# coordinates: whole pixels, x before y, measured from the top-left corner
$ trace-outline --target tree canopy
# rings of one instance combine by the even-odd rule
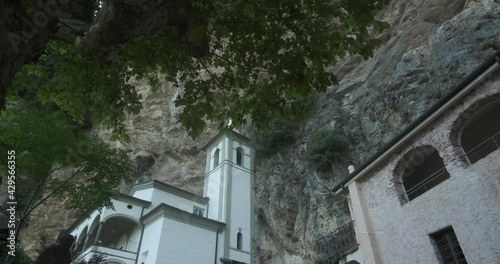
[[[132,178],[134,168],[125,152],[120,150],[110,148],[107,144],[83,132],[65,115],[58,111],[50,111],[46,109],[25,104],[19,104],[10,108],[0,116],[0,154],[0,173],[7,184],[7,175],[15,175],[15,196],[17,203],[16,213],[19,220],[16,227],[18,233],[32,211],[52,197],[64,197],[65,205],[81,213],[99,208],[112,206],[110,199],[115,193],[117,187],[123,182],[128,183]]]
[[[110,0],[96,1],[78,0],[66,1],[46,0],[29,5],[24,2],[7,5],[7,17],[15,20],[15,12],[34,18],[37,11],[46,13],[48,30],[39,30],[36,36],[45,34],[46,38],[26,37],[20,23],[0,29],[0,33],[11,31],[10,38],[0,43],[0,47],[5,46],[4,58],[0,66],[6,65],[9,58],[17,58],[17,64],[9,64],[9,72],[18,72],[16,65],[36,61],[19,72],[10,90],[12,96],[21,96],[34,93],[44,103],[54,103],[78,122],[88,119],[110,125],[118,136],[126,134],[123,123],[126,113],[136,113],[141,109],[140,96],[129,82],[131,78],[146,79],[155,87],[163,79],[183,89],[175,103],[183,109],[178,118],[193,137],[202,132],[207,122],[214,122],[222,126],[231,118],[233,127],[244,124],[249,116],[257,126],[265,124],[275,112],[287,116],[294,116],[301,113],[300,105],[295,102],[314,91],[324,91],[329,86],[336,84],[337,80],[331,69],[348,54],[359,54],[366,58],[372,56],[374,48],[382,41],[374,37],[388,25],[376,19],[377,14],[390,0],[346,0],[328,1],[306,0],[250,0],[226,1],[177,0],[143,1]],[[19,63],[19,56],[12,55],[15,49],[26,57]],[[4,71],[2,84],[11,83]],[[50,16],[49,9],[56,15]]]

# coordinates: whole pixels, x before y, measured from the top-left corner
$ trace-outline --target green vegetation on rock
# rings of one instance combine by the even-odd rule
[[[325,171],[330,169],[333,162],[339,161],[341,157],[345,154],[349,146],[344,135],[337,129],[333,129],[323,128],[312,133],[308,140],[307,144],[306,159],[310,161],[317,166],[318,170]]]
[[[297,125],[290,121],[282,119],[275,119],[270,122],[268,126],[260,128],[253,129],[250,136],[252,143],[252,145],[259,154],[266,156],[277,152],[292,143],[296,140],[294,133],[296,129]]]

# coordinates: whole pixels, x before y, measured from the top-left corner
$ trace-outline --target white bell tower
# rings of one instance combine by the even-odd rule
[[[226,227],[222,233],[221,253],[219,256],[227,261],[231,260],[246,263],[252,263],[252,241],[254,214],[254,150],[250,147],[248,138],[232,130],[225,129],[207,144],[203,149],[207,152],[206,165],[206,170],[203,195],[209,198],[208,213],[208,218],[226,223]]]

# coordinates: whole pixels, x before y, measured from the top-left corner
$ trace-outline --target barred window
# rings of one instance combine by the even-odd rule
[[[461,248],[455,233],[452,227],[449,227],[431,235],[434,242],[438,257],[443,264],[467,264],[467,262]]]

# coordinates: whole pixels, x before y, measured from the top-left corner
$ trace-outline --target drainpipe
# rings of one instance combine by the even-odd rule
[[[216,235],[216,239],[215,252],[214,256],[215,254],[214,264],[217,264],[217,260],[218,256],[217,257],[218,249],[218,241],[219,233],[222,229],[223,226],[220,226],[217,230]]]
[[[144,231],[145,226],[144,225],[142,221],[142,217],[144,212],[145,207],[143,205],[141,212],[141,216],[139,220],[139,224],[140,223],[142,228],[141,229],[141,234],[137,251],[136,259],[135,263],[138,264],[138,261],[140,250],[142,243]]]
[[[208,218],[209,208],[209,204],[211,203],[207,202],[206,213],[206,218]]]

